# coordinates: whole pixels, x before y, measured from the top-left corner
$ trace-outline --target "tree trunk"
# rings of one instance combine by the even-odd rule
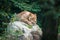
[[[43,36],[42,40],[57,40],[57,31],[58,33],[57,28],[58,28],[57,25],[57,20],[53,18],[55,16],[51,15],[48,15],[44,17],[42,23]]]

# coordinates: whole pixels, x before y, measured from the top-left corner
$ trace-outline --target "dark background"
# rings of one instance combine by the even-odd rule
[[[0,36],[1,36],[6,32],[6,28],[8,24],[9,23],[11,18],[12,18],[15,13],[18,13],[24,10],[30,11],[30,12],[38,14],[37,15],[37,24],[42,28],[43,34],[42,40],[57,40],[57,34],[60,33],[60,0],[0,0]]]

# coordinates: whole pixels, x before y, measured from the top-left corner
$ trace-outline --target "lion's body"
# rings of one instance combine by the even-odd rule
[[[37,20],[36,14],[30,13],[32,12],[24,11],[22,12],[18,14],[17,13],[17,18],[18,16],[21,20],[22,21],[30,25],[36,24],[36,18]]]

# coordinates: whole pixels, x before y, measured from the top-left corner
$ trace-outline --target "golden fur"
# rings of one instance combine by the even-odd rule
[[[32,12],[24,11],[16,15],[22,20],[19,21],[22,21],[30,25],[32,25],[36,24],[36,18],[37,20],[36,14],[30,13]]]

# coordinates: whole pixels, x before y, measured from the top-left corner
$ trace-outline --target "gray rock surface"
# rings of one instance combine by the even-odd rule
[[[22,22],[16,21],[12,23],[9,23],[8,28],[7,26],[7,31],[10,35],[11,34],[9,38],[11,40],[40,40],[42,36],[42,32],[41,27],[40,29],[38,25],[31,26],[33,27],[31,29],[26,26],[28,24],[26,24]],[[11,37],[11,35],[12,35],[12,36]]]

